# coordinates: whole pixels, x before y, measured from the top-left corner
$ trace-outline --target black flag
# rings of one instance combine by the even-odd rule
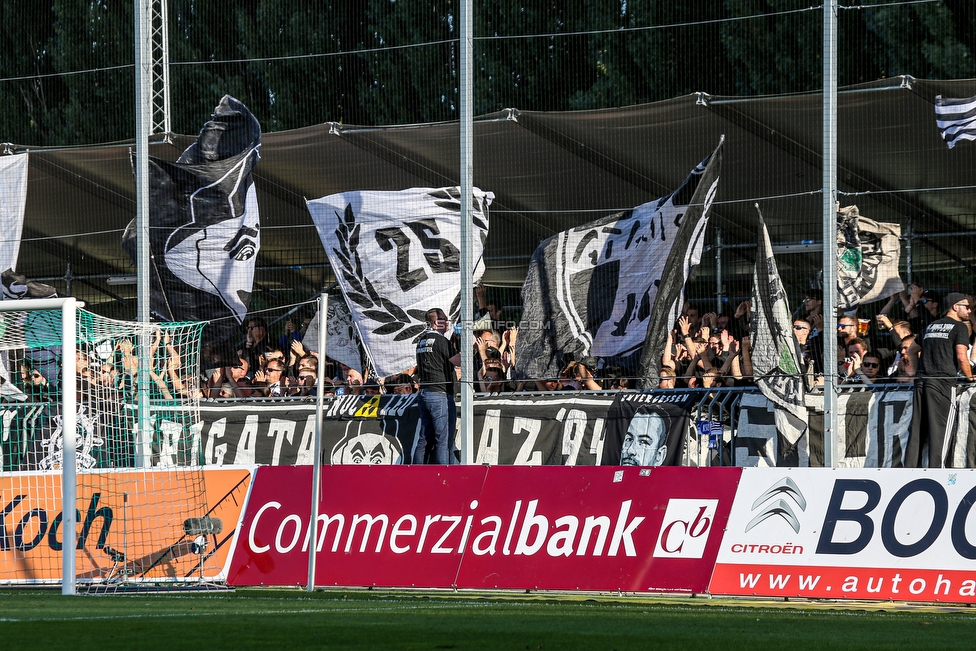
[[[665,264],[657,294],[648,322],[640,366],[641,386],[646,387],[656,387],[661,363],[661,353],[665,346],[667,335],[680,315],[684,301],[684,288],[692,269],[699,262],[708,218],[708,212],[717,190],[721,166],[721,152],[724,141],[724,135],[711,155],[698,165],[691,176],[697,178],[697,182],[687,182],[679,192],[682,196],[675,195],[672,200],[674,204],[687,207],[680,217],[680,224]]]
[[[159,318],[169,321],[207,321],[202,344],[202,367],[209,368],[237,363],[234,343],[240,336],[239,327],[246,316],[251,296],[256,257],[260,247],[260,222],[251,171],[260,157],[261,131],[258,121],[243,104],[229,95],[225,95],[193,144],[187,148],[175,163],[151,157],[149,161],[150,204],[149,213],[151,264],[151,309]],[[136,228],[133,220],[123,236],[123,248],[136,260]]]

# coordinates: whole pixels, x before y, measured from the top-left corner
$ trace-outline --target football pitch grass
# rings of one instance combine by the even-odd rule
[[[36,648],[46,641],[73,649],[164,649],[168,651],[260,649],[580,649],[706,649],[710,651],[777,649],[939,649],[971,647],[976,623],[976,608],[828,602],[739,601],[698,598],[471,594],[447,592],[389,592],[328,590],[310,594],[299,590],[241,589],[237,592],[65,597],[55,592],[9,590],[0,592],[0,636],[6,649]]]

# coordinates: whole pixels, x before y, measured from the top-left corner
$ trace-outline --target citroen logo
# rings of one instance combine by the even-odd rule
[[[753,503],[751,510],[755,510],[762,507],[761,511],[746,525],[745,532],[749,531],[762,522],[772,517],[778,516],[784,519],[793,529],[798,534],[800,530],[800,523],[793,509],[787,501],[793,502],[801,511],[805,511],[807,504],[805,499],[795,482],[788,477],[784,477],[769,488]]]

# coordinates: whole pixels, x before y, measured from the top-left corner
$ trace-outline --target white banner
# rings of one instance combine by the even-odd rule
[[[28,153],[18,155],[0,156],[0,270],[16,269],[21,241],[27,194],[28,164]]]
[[[327,309],[327,320],[326,355],[331,358],[362,373],[362,364],[359,349],[359,342],[348,306],[340,297],[330,297]],[[307,350],[318,352],[319,315],[316,311],[310,322],[302,341],[303,347]]]
[[[341,193],[310,201],[307,205],[362,340],[379,376],[398,374],[416,364],[414,338],[425,330],[425,312],[437,307],[448,313],[452,321],[457,320],[460,303],[460,194],[458,188],[413,188],[395,192],[363,191]],[[472,243],[475,283],[483,273],[482,251],[488,230],[488,208],[495,195],[474,189]]]

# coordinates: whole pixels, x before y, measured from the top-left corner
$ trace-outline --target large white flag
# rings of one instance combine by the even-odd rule
[[[432,308],[441,308],[456,322],[460,308],[460,190],[455,188],[414,188],[396,192],[364,191],[346,192],[308,201],[307,205],[364,345],[378,375],[389,376],[406,370],[416,364],[414,339],[426,329],[425,313]],[[478,282],[483,272],[482,252],[489,226],[488,208],[494,197],[492,193],[474,189],[472,241],[474,281]]]
[[[28,153],[16,155],[0,156],[0,270],[16,269],[22,233],[27,194],[28,162]]]

